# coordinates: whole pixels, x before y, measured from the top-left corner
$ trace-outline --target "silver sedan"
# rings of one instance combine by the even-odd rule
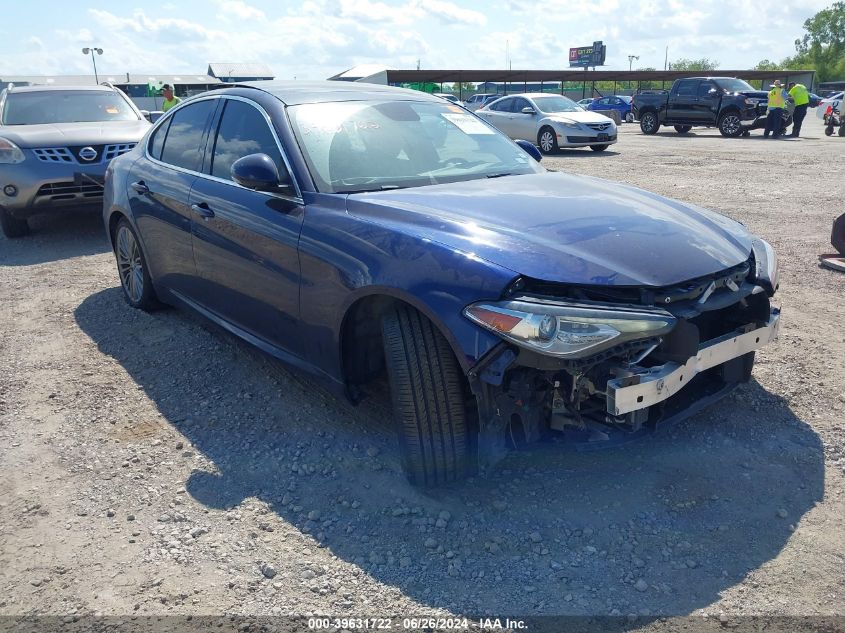
[[[613,120],[596,112],[587,111],[568,98],[560,95],[540,93],[527,93],[506,96],[490,103],[475,113],[480,116],[514,140],[524,140],[537,144],[542,152],[548,154],[555,153],[561,148],[587,147],[597,152],[606,150],[608,146],[617,142],[617,127]]]

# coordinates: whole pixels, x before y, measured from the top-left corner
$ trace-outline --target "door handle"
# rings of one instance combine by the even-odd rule
[[[210,209],[207,203],[204,202],[200,203],[191,205],[191,209],[204,219],[209,219],[215,216],[214,212]]]
[[[150,194],[150,188],[145,184],[143,180],[131,183],[131,187],[138,193],[142,195]]]

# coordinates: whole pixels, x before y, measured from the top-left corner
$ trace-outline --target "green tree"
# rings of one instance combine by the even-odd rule
[[[827,81],[845,76],[845,2],[837,1],[827,8],[820,11],[805,21],[803,27],[806,32],[803,36],[795,41],[797,55],[789,60],[794,63],[798,63],[806,68],[814,68],[817,72],[817,81]]]
[[[670,70],[687,71],[710,71],[715,70],[719,67],[719,62],[708,58],[692,59],[681,58],[670,63]]]

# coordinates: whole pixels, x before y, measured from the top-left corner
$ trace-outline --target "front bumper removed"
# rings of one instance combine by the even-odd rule
[[[701,344],[696,355],[689,358],[684,364],[669,362],[659,366],[646,368],[629,375],[607,381],[606,404],[608,414],[617,417],[661,403],[676,394],[698,374],[756,350],[775,340],[779,329],[780,312],[776,309],[771,311],[769,319],[764,326],[746,331],[736,331],[705,342]]]

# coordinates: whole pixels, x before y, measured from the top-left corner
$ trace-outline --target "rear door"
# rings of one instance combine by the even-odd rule
[[[698,102],[698,86],[701,80],[693,79],[683,79],[676,82],[669,97],[667,111],[667,122],[675,123],[676,122],[686,123],[695,121],[695,112]]]
[[[300,276],[298,242],[304,215],[303,203],[296,188],[271,193],[255,191],[238,185],[231,179],[231,166],[238,159],[249,154],[262,153],[271,157],[281,173],[291,171],[268,115],[257,103],[241,97],[228,96],[221,99],[223,107],[209,140],[204,172],[195,182],[189,199],[193,217],[194,252],[199,278],[197,301],[210,312],[258,339],[295,355],[301,355],[302,347],[298,329]]]
[[[128,183],[129,204],[140,233],[150,270],[158,288],[187,292],[196,273],[192,249],[191,222],[189,194],[202,164],[208,125],[216,108],[216,101],[209,99],[187,104],[179,108],[158,127],[149,138],[145,156],[135,162],[130,171]]]

